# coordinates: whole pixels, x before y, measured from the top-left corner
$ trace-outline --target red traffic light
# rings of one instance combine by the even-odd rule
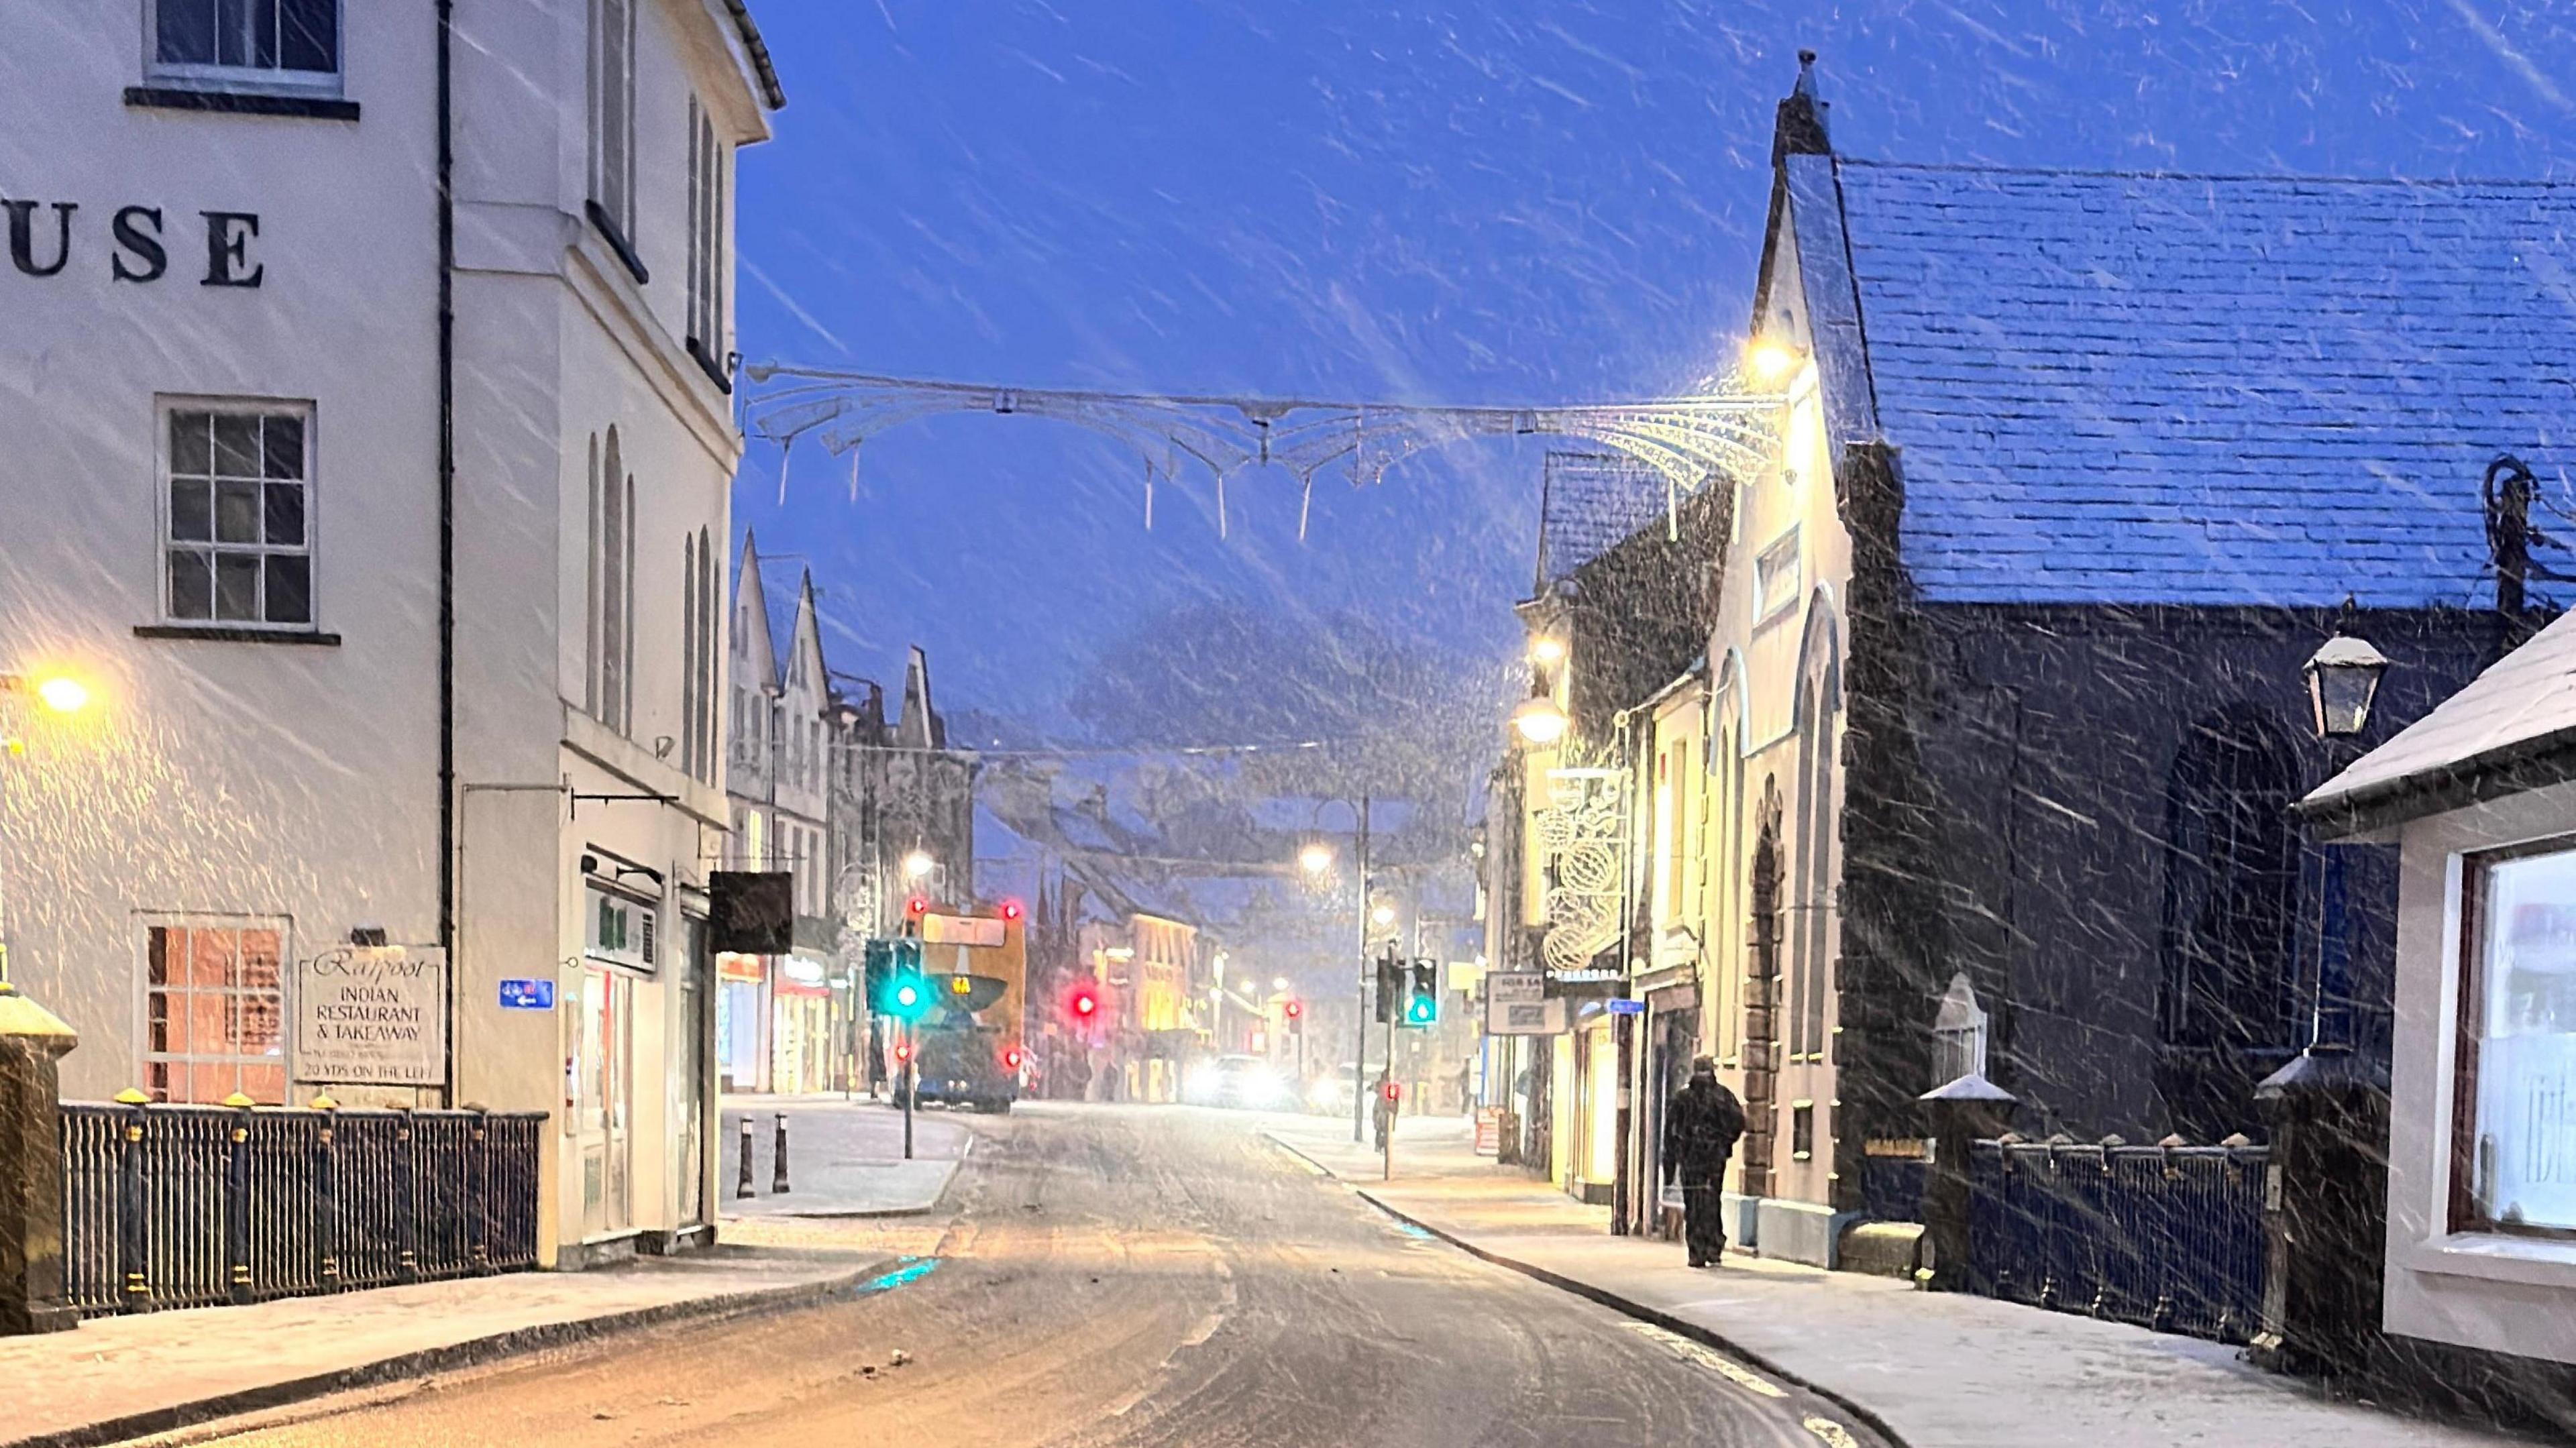
[[[1382,1094],[1387,1101],[1394,1102],[1400,1099],[1402,1089],[1400,1083],[1393,1081],[1386,1081],[1382,1087]]]
[[[1015,1046],[1005,1050],[1002,1054],[1002,1064],[1006,1070],[1017,1071],[1020,1067],[1024,1058],[1021,1050]]]
[[[1283,1007],[1285,1018],[1293,1021],[1301,1018],[1303,1014],[1303,1006],[1301,1001],[1289,1000]]]
[[[907,899],[906,914],[917,921],[929,912],[931,902],[927,896],[915,894]]]
[[[1069,998],[1068,1004],[1072,1014],[1078,1018],[1087,1019],[1095,1015],[1100,1007],[1096,993],[1088,988],[1077,988]]]
[[[912,1058],[912,1046],[907,1042],[899,1042],[895,1045],[893,1053],[895,1061],[899,1065],[908,1064]]]
[[[1005,899],[1000,906],[1000,914],[1003,921],[1015,923],[1021,921],[1025,912],[1024,907],[1021,902],[1015,899]]]

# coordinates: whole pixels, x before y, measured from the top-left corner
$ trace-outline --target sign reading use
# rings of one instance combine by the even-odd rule
[[[444,1073],[446,959],[437,948],[346,946],[297,963],[295,1080],[308,1084],[437,1086]]]
[[[537,1010],[553,1010],[555,997],[555,982],[550,980],[506,979],[499,984],[499,1005],[506,1009]]]

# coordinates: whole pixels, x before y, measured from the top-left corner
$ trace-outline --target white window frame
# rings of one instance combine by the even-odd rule
[[[291,1104],[296,1085],[294,1066],[296,958],[292,917],[281,914],[147,911],[136,914],[132,973],[133,1055],[137,1082],[149,1083],[156,1062],[187,1068],[202,1064],[246,1064],[266,1058],[233,1055],[211,1056],[196,1052],[155,1052],[150,1047],[150,933],[155,929],[226,931],[274,931],[278,937],[277,1040],[275,1060],[281,1072],[281,1104]]]
[[[313,401],[306,399],[161,395],[154,400],[154,516],[156,521],[154,554],[158,622],[174,627],[215,630],[249,630],[292,637],[323,631],[324,603],[321,569],[318,417]],[[170,495],[172,483],[171,422],[174,413],[205,412],[223,415],[297,415],[303,428],[304,541],[300,549],[283,545],[227,543],[206,539],[203,546],[211,553],[299,554],[307,560],[308,618],[300,622],[271,622],[266,619],[266,582],[263,568],[260,618],[252,620],[180,616],[175,612],[170,577],[170,554],[174,548],[197,541],[175,539]]]
[[[162,61],[159,57],[159,20],[163,3],[217,3],[213,0],[144,0],[140,7],[142,23],[142,72],[147,79],[189,89],[240,94],[273,94],[328,98],[343,96],[349,38],[346,0],[335,0],[333,68],[327,72],[292,70],[275,67],[242,66]]]
[[[726,370],[729,346],[725,284],[728,273],[728,220],[734,148],[719,135],[712,114],[693,92],[688,106],[689,140],[689,258],[686,339],[697,346],[701,361],[718,374]]]
[[[1754,625],[1758,627],[1795,612],[1803,590],[1802,556],[1798,526],[1794,524],[1755,554],[1751,578]],[[1778,589],[1782,578],[1788,580],[1785,590]]]

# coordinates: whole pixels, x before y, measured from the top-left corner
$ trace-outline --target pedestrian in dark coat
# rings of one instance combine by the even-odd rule
[[[1665,1167],[1681,1185],[1684,1199],[1685,1229],[1689,1263],[1695,1267],[1719,1264],[1726,1244],[1722,1213],[1721,1193],[1725,1167],[1745,1127],[1745,1114],[1739,1099],[1717,1079],[1713,1060],[1706,1055],[1696,1057],[1688,1083],[1668,1102],[1663,1143]]]

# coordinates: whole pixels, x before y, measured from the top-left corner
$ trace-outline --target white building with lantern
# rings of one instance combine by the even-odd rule
[[[2381,1327],[2399,1342],[2453,1356],[2446,1375],[2470,1393],[2497,1371],[2529,1388],[2563,1380],[2563,1365],[2576,1363],[2576,683],[2576,618],[2563,617],[2408,728],[2344,769],[2300,804],[2313,829],[2336,839],[2394,842],[2400,855],[2395,1033],[2391,1057]]]
[[[697,924],[727,824],[720,745],[727,492],[741,444],[730,417],[731,159],[784,97],[745,9],[666,0],[456,0],[451,12],[302,0],[115,0],[0,11],[0,182],[10,230],[0,280],[0,420],[16,456],[0,487],[0,674],[79,681],[87,707],[58,715],[24,689],[0,693],[0,728],[23,746],[0,763],[0,880],[12,977],[81,1033],[63,1083],[81,1098],[138,1088],[155,1100],[477,1105],[550,1114],[541,1186],[543,1260],[557,1265],[686,1239],[708,1220],[711,1008]],[[311,972],[353,941],[399,947],[432,964],[412,1047],[360,1071],[313,1048]]]

